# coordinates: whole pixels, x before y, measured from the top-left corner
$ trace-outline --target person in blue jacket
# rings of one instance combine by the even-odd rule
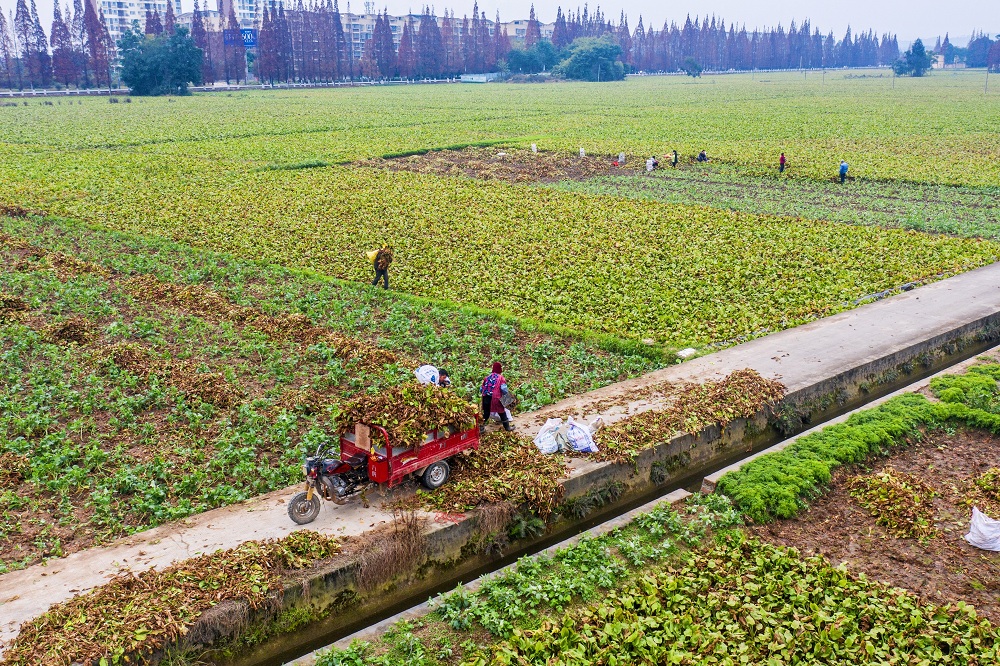
[[[844,184],[846,179],[849,168],[848,164],[845,160],[841,160],[839,169],[840,183]]]

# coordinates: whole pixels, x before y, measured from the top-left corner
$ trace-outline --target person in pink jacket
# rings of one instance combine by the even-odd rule
[[[507,382],[502,373],[502,363],[494,362],[492,368],[492,372],[484,378],[481,387],[481,403],[483,419],[479,432],[483,432],[491,412],[497,413],[505,430],[509,432],[514,430],[506,414],[506,410],[501,400],[502,396],[508,394]]]

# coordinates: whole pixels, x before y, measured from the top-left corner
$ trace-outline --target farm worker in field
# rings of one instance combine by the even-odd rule
[[[845,160],[841,160],[839,169],[840,183],[843,184],[845,182],[849,168],[848,164]]]
[[[504,396],[510,396],[506,380],[502,374],[502,363],[494,362],[492,366],[492,372],[484,378],[481,387],[481,402],[483,421],[479,428],[482,433],[491,413],[497,413],[505,430],[509,432],[515,430],[508,418],[506,409],[503,403]]]
[[[697,162],[708,162],[709,160],[708,158],[705,150],[703,150],[698,154],[697,158]]]
[[[414,371],[417,381],[421,384],[432,384],[441,387],[447,387],[451,385],[451,381],[447,370],[438,368],[430,364],[426,364],[421,366]]]
[[[375,279],[372,284],[374,286],[378,285],[379,281],[382,280],[384,288],[388,290],[388,269],[393,260],[393,255],[391,247],[385,244],[376,253],[373,262],[373,266],[375,273]]]
[[[779,173],[783,173],[785,169],[786,163],[786,157],[784,153],[782,152],[779,159]]]
[[[672,166],[675,168],[678,166],[679,158],[678,152],[675,150],[673,150]]]

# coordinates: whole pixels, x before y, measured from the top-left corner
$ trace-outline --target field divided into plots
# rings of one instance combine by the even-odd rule
[[[406,292],[673,347],[724,342],[790,326],[842,309],[868,294],[960,272],[993,261],[997,248],[985,243],[829,223],[793,221],[780,216],[932,229],[992,238],[996,208],[990,205],[1000,173],[1000,102],[983,94],[975,73],[906,80],[839,72],[826,75],[721,76],[694,81],[677,77],[653,77],[600,86],[586,84],[406,87],[379,89],[252,92],[111,104],[101,100],[4,108],[0,114],[2,200],[132,233],[150,234],[237,255],[359,281],[370,274],[362,253],[384,240],[397,246],[393,287]],[[769,189],[718,192],[717,183],[656,181],[656,186],[577,183],[570,194],[438,174],[411,174],[349,164],[367,158],[483,142],[497,150],[531,145],[563,155],[628,153],[634,159],[679,149],[683,172],[697,173],[688,160],[700,149],[707,149],[722,180],[739,189],[749,178],[773,182],[777,153],[788,153],[793,191],[775,206]],[[860,208],[878,213],[860,220],[837,210],[858,210],[857,198],[839,201],[833,174],[841,156],[851,161],[851,188],[903,190],[896,208],[863,193]],[[933,224],[907,221],[929,188],[957,185],[931,200]],[[947,209],[960,210],[959,222],[948,224]]]
[[[996,184],[1000,176],[1000,103],[982,94],[975,73],[899,81],[839,72],[828,74],[633,79],[619,84],[438,86],[233,93],[169,99],[38,101],[0,108],[0,206],[0,258],[0,457],[4,523],[0,567],[18,567],[285,485],[295,479],[301,454],[325,440],[344,398],[404,381],[422,361],[450,369],[460,391],[472,400],[485,367],[501,358],[526,410],[672,363],[672,351],[690,344],[707,350],[850,308],[869,294],[941,278],[995,261]],[[371,289],[365,252],[385,240],[396,247],[391,295]],[[683,157],[679,170],[646,176],[633,165],[677,147]],[[842,187],[831,180],[839,158],[851,160],[853,181]],[[405,168],[403,154],[472,144],[481,149],[428,153]],[[609,154],[629,153],[625,175],[611,171]],[[779,151],[789,154],[791,169],[779,180],[773,167]],[[226,476],[244,468],[255,482],[235,485]],[[698,168],[690,160],[703,147],[714,161]]]

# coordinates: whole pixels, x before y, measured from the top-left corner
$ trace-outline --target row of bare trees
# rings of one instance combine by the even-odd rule
[[[112,66],[115,60],[115,47],[110,37],[102,11],[96,12],[91,1],[74,0],[72,11],[68,5],[61,10],[58,0],[54,0],[51,38],[47,37],[39,18],[35,1],[18,0],[11,22],[0,12],[0,83],[9,88],[48,87],[54,84],[83,87],[104,87],[110,84]]]
[[[427,6],[420,14],[404,17],[398,39],[387,11],[378,15],[370,35],[359,32],[351,17],[340,13],[338,0],[296,0],[294,7],[267,0],[257,13],[258,43],[250,58],[252,75],[265,82],[318,82],[357,78],[435,78],[500,70],[511,54],[513,38],[501,27],[499,13],[491,22],[475,3],[471,18],[446,10],[440,18]],[[872,31],[852,35],[850,28],[841,40],[822,34],[808,22],[752,32],[714,17],[686,19],[683,25],[665,23],[660,31],[645,27],[641,15],[634,31],[623,12],[615,25],[600,10],[564,11],[559,7],[550,37],[553,48],[562,50],[578,38],[611,35],[622,48],[621,60],[632,71],[675,71],[691,58],[708,70],[736,70],[889,65],[900,56],[895,35],[876,36]],[[87,0],[74,0],[72,12],[54,0],[54,18],[49,39],[41,25],[34,0],[18,0],[12,27],[0,12],[0,82],[8,87],[64,85],[82,87],[107,85],[117,56],[102,14]],[[203,80],[243,81],[249,78],[247,52],[241,39],[223,39],[223,33],[209,25],[199,2],[195,0],[190,35],[203,54]],[[174,32],[177,21],[170,1],[164,16],[147,11],[144,29],[148,35]],[[532,6],[524,35],[515,35],[518,48],[529,49],[542,40],[542,27]],[[241,27],[231,2],[222,27],[236,35]]]

